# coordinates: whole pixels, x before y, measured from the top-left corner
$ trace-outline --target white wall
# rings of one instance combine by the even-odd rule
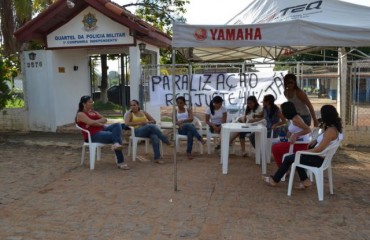
[[[150,102],[151,101],[147,102],[146,102],[144,107],[147,112],[158,122],[160,122],[161,118],[160,106],[152,106]],[[152,45],[148,44],[146,44],[146,49],[152,52],[152,65],[158,65],[160,62],[160,53],[158,48]],[[158,70],[157,74],[160,74],[160,68],[158,68]],[[153,58],[156,57],[156,59]]]
[[[52,55],[53,61],[53,74],[51,79],[51,87],[53,92],[54,104],[55,127],[63,125],[74,122],[74,120],[77,110],[79,101],[82,95],[91,95],[91,88],[88,63],[89,59],[85,50],[79,50],[76,49],[72,50],[55,50]],[[58,67],[64,67],[65,73],[58,72]],[[74,71],[74,66],[78,67],[78,70]]]
[[[50,79],[50,73],[49,69],[51,65],[51,59],[47,57],[47,53],[51,53],[43,50],[39,50],[35,51],[27,51],[22,53],[22,60],[24,61],[23,68],[25,90],[26,94],[26,102],[28,111],[29,127],[30,130],[47,131],[52,131],[54,123],[53,115],[51,110],[53,99],[51,99],[52,93],[50,93],[50,81],[47,80]],[[32,52],[36,54],[36,59],[31,61],[28,54]]]
[[[88,67],[88,57],[84,50],[56,50],[54,51],[46,50],[31,51],[36,53],[36,60],[30,61],[28,55],[30,51],[23,52],[25,84],[29,124],[29,129],[37,131],[50,131],[55,132],[58,126],[74,122],[74,118],[76,113],[79,100],[82,95],[90,94],[90,83]],[[78,70],[74,71],[72,66],[78,66]],[[64,68],[64,72],[58,70]],[[39,66],[35,67],[37,62]],[[40,62],[42,65],[40,68]]]
[[[59,50],[47,50],[27,51],[22,53],[22,65],[23,69],[26,105],[28,112],[28,124],[30,130],[37,131],[55,132],[58,126],[73,123],[81,96],[91,94],[91,87],[88,60],[92,50],[80,49],[63,49]],[[139,99],[139,88],[141,73],[140,68],[140,54],[137,47],[130,47],[130,66],[131,88],[130,94],[132,99]],[[154,109],[150,106],[146,106],[155,119],[160,121],[160,113],[159,108]],[[36,53],[36,60],[30,60],[28,54],[32,52]],[[148,46],[150,50],[157,52],[157,56],[159,56],[159,49],[152,46]],[[78,70],[74,70],[74,66],[78,66]],[[158,57],[157,62],[160,62]]]

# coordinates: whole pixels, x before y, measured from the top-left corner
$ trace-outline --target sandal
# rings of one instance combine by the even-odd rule
[[[123,163],[119,163],[118,165],[117,163],[117,167],[120,169],[125,170],[130,170],[130,168],[127,164]]]
[[[267,176],[263,176],[263,180],[265,184],[271,187],[276,187],[277,185],[277,183],[273,180],[271,176],[265,177]]]
[[[312,183],[306,185],[302,182],[301,181],[299,185],[294,188],[298,190],[303,190],[308,189],[312,187]]]
[[[151,161],[146,158],[142,156],[138,156],[136,157],[139,161],[144,162],[148,162]]]
[[[123,146],[121,145],[122,144],[116,143],[112,145],[112,150],[115,150],[113,151],[118,150],[120,150],[118,151],[123,150]]]
[[[190,154],[192,153],[187,153],[187,156],[188,160],[192,160],[194,157]]]
[[[158,159],[154,161],[155,163],[159,164],[163,164],[166,162],[163,160]]]

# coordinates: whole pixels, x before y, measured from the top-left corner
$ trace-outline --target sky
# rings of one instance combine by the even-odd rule
[[[187,23],[192,24],[201,24],[199,25],[212,24],[216,25],[220,24],[224,24],[240,12],[254,0],[190,0],[190,3],[187,7],[187,12],[184,17],[187,19]],[[365,5],[370,6],[370,1],[366,0],[344,0],[342,1],[351,2],[357,4]],[[111,0],[121,5],[129,3],[136,2],[133,0]]]

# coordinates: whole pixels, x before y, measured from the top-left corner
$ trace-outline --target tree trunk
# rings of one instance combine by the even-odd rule
[[[13,9],[12,0],[0,0],[0,8],[1,24],[1,28],[3,40],[4,46],[3,44],[4,55],[8,56],[15,53],[16,51],[16,40],[13,34],[14,32],[14,27],[15,23],[14,22]]]
[[[108,101],[107,91],[108,85],[108,73],[107,58],[107,54],[101,54],[101,73],[102,71],[101,79],[101,83],[100,88],[101,92],[100,99],[103,103],[107,103]]]

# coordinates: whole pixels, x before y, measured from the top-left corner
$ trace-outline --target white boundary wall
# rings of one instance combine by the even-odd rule
[[[88,63],[88,57],[84,50],[66,50],[44,51],[46,50],[33,51],[36,55],[36,60],[30,60],[28,56],[29,52],[23,52],[22,57],[22,66],[24,78],[25,93],[25,100],[28,111],[28,120],[29,130],[55,132],[58,126],[74,122],[75,114],[78,106],[77,105],[81,96],[90,94],[90,87]],[[78,70],[74,70],[74,66],[78,66]]]

